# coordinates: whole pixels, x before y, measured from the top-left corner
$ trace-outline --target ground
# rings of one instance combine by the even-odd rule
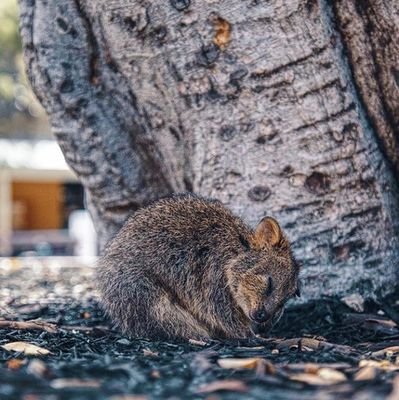
[[[377,301],[365,301],[363,313],[361,299],[356,299],[347,306],[341,299],[327,298],[309,304],[291,306],[269,339],[257,343],[249,342],[236,343],[210,342],[170,343],[131,339],[119,335],[102,313],[94,287],[92,268],[68,259],[41,259],[0,260],[0,370],[0,399],[21,399],[25,400],[48,399],[110,399],[114,400],[165,399],[298,399],[386,399],[390,400],[399,399],[399,312],[398,295]],[[26,355],[16,342],[26,342],[40,347],[31,349],[34,355]]]

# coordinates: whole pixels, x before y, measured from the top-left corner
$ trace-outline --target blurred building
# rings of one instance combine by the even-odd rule
[[[26,254],[43,255],[95,255],[96,249],[94,229],[87,212],[84,208],[84,196],[82,187],[68,167],[61,152],[55,140],[34,140],[0,139],[0,255],[22,255]]]

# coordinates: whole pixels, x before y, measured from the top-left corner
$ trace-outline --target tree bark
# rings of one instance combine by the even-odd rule
[[[356,291],[368,296],[389,291],[396,279],[399,260],[398,120],[399,100],[398,44],[399,4],[391,1],[351,1],[301,0],[245,0],[172,0],[168,1],[98,0],[20,0],[22,34],[28,71],[34,89],[50,116],[53,128],[67,161],[80,178],[87,191],[90,207],[102,245],[118,230],[128,214],[151,200],[176,191],[190,191],[220,199],[253,226],[265,214],[276,216],[292,240],[295,254],[303,263],[304,295],[308,298]]]

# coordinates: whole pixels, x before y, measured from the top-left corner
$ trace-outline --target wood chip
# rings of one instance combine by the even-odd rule
[[[46,355],[50,354],[50,351],[46,349],[32,344],[27,342],[12,342],[5,345],[0,346],[7,351],[21,352],[27,355],[33,355],[37,356]]]
[[[196,392],[197,394],[204,393],[209,393],[219,391],[227,391],[244,392],[248,392],[248,386],[244,382],[237,380],[217,380],[207,384],[203,385],[198,388]]]

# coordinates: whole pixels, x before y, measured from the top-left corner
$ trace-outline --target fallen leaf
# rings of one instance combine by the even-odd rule
[[[248,391],[248,386],[244,382],[237,380],[217,380],[210,383],[201,386],[197,389],[196,393],[200,394],[201,393],[209,393],[217,391],[229,391],[244,392]]]
[[[386,360],[379,361],[373,360],[362,360],[358,363],[360,368],[367,367],[375,367],[375,368],[387,371],[395,371],[399,370],[399,366],[397,365],[392,364],[390,361]]]
[[[225,358],[217,360],[218,365],[222,368],[227,369],[255,369],[261,359],[259,358]]]
[[[372,366],[366,366],[362,368],[355,374],[353,379],[356,381],[363,381],[372,380],[376,378],[377,374],[377,368],[376,368]]]
[[[339,383],[347,380],[346,376],[341,372],[337,370],[330,368],[320,368],[312,372],[307,372],[290,375],[290,379],[303,382],[312,385],[330,385]]]
[[[98,388],[101,386],[101,382],[97,380],[82,380],[74,378],[58,378],[60,379],[55,379],[51,381],[50,386],[55,389],[72,388]]]
[[[347,379],[346,375],[340,371],[330,368],[321,368],[317,371],[317,375],[323,379],[330,382],[335,383],[346,381]]]
[[[13,370],[17,370],[21,368],[26,362],[26,360],[18,359],[11,359],[6,362],[6,364],[8,369]]]
[[[25,342],[12,342],[5,345],[0,346],[8,351],[12,351],[19,352],[23,353],[27,355],[46,355],[50,354],[50,351],[41,347]]]

